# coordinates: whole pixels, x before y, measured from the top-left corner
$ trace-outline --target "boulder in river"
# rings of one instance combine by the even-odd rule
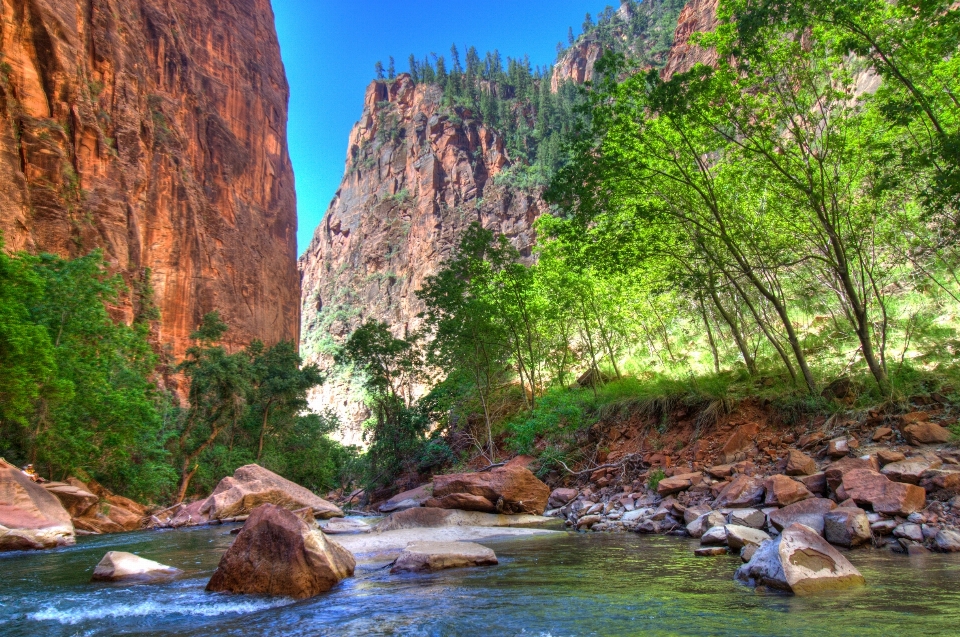
[[[456,568],[497,565],[498,560],[493,550],[473,542],[419,542],[408,545],[394,562],[391,573],[435,571]]]
[[[751,559],[736,572],[736,580],[754,586],[763,586],[803,595],[863,585],[865,580],[858,570],[838,551],[812,530],[801,524],[793,524],[783,530],[780,536],[764,543],[755,551]]]
[[[938,550],[942,552],[948,552],[952,553],[956,552],[960,552],[960,533],[952,530],[942,529],[937,532],[935,539],[935,544]]]
[[[223,479],[199,509],[200,514],[212,520],[222,520],[250,514],[256,508],[264,504],[273,504],[292,511],[309,507],[317,518],[326,519],[345,516],[340,508],[316,495],[307,489],[255,464],[239,467],[232,476]]]
[[[75,533],[69,513],[55,496],[16,469],[0,468],[0,551],[17,550],[35,550],[75,544]]]
[[[106,554],[96,567],[92,577],[92,581],[148,581],[169,578],[181,573],[180,570],[127,552],[111,551]]]
[[[342,579],[354,575],[355,557],[336,542],[325,537],[322,532],[309,526],[299,517],[285,508],[272,504],[264,504],[254,510],[234,542],[221,559],[217,569],[207,586],[207,591],[282,596],[305,599],[329,590]]]
[[[524,513],[536,515],[542,515],[546,508],[551,491],[548,487],[526,468],[515,465],[508,465],[483,472],[461,474],[441,475],[434,478],[433,496],[436,502],[443,504],[442,508],[458,508],[454,506],[446,506],[444,498],[457,494],[467,494],[484,498],[494,505],[496,512],[508,514]]]

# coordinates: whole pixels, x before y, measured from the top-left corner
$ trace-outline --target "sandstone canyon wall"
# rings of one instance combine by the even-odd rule
[[[269,0],[0,0],[0,228],[8,250],[46,251],[73,257],[101,247],[112,268],[122,273],[132,289],[149,267],[161,316],[155,335],[175,360],[181,356],[202,314],[218,309],[231,328],[227,341],[237,347],[256,337],[268,342],[299,338],[299,279],[296,266],[296,205],[293,172],[287,151],[286,132],[288,90]],[[136,309],[136,298],[127,298],[120,310],[129,318]]]
[[[519,192],[495,183],[495,177],[509,164],[500,134],[477,121],[469,111],[458,107],[452,112],[441,108],[442,93],[436,85],[414,84],[407,74],[391,82],[375,81],[367,90],[363,114],[350,136],[344,181],[300,262],[302,281],[302,350],[308,359],[329,368],[332,349],[367,318],[388,322],[400,336],[421,327],[417,314],[424,308],[415,295],[425,280],[455,248],[462,232],[474,221],[509,237],[517,248],[528,255],[534,240],[532,225],[544,208],[537,192]],[[313,394],[311,404],[314,409],[334,408],[352,429],[346,440],[359,443],[359,425],[364,416],[348,384],[333,380]]]
[[[330,369],[333,349],[367,318],[386,321],[399,337],[420,327],[417,315],[424,308],[414,294],[454,249],[463,230],[473,221],[507,236],[527,256],[536,239],[532,223],[546,210],[538,192],[500,184],[495,177],[511,165],[498,130],[489,128],[463,108],[451,112],[441,106],[442,94],[437,86],[414,84],[406,74],[393,81],[375,81],[367,90],[363,114],[350,135],[344,179],[312,241],[300,259],[302,291],[301,349],[307,359]],[[614,26],[614,40],[646,51],[651,63],[675,70],[687,70],[698,61],[705,61],[708,54],[686,44],[695,27],[713,28],[717,0],[693,0],[683,11],[678,25],[679,5],[661,4],[662,11],[673,11],[668,20],[673,47],[655,55]],[[361,443],[360,425],[367,414],[360,404],[358,392],[345,379],[335,376],[312,394],[311,405],[315,410],[333,409],[348,428],[341,436],[348,443]],[[599,38],[587,35],[566,51],[554,66],[554,91],[564,79],[581,84],[593,78],[593,65],[605,49]],[[622,8],[617,17],[625,22],[632,16]]]

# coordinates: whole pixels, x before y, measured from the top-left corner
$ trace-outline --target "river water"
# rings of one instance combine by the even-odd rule
[[[960,556],[898,556],[882,550],[862,550],[849,554],[869,583],[864,589],[806,598],[758,594],[732,581],[740,559],[736,557],[694,558],[690,540],[628,534],[555,535],[482,542],[497,551],[501,564],[493,568],[456,570],[427,575],[393,575],[381,564],[361,563],[355,576],[326,594],[303,602],[205,593],[204,586],[232,539],[226,526],[208,528],[81,538],[75,547],[40,553],[0,554],[0,634],[4,637],[97,637],[110,635],[259,636],[423,635],[428,636],[526,635],[558,637],[589,635],[758,635],[785,636],[960,635]],[[108,550],[125,550],[185,570],[183,578],[160,585],[90,584],[93,567]]]

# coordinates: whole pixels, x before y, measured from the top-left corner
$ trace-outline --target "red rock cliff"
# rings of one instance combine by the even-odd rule
[[[332,344],[342,342],[359,324],[370,318],[388,322],[399,335],[421,327],[416,315],[424,308],[414,294],[454,249],[463,230],[473,221],[511,238],[516,247],[527,251],[534,241],[532,225],[543,209],[537,193],[519,193],[494,183],[494,178],[509,164],[500,135],[479,123],[469,111],[457,108],[454,115],[441,112],[441,90],[435,86],[413,83],[407,74],[392,82],[374,82],[367,90],[363,115],[351,133],[344,180],[301,260],[303,333],[302,349],[310,359],[328,365]],[[357,425],[362,418],[346,386],[330,382],[313,396],[314,408],[336,408],[347,421]]]
[[[150,267],[161,315],[157,336],[179,358],[202,314],[217,309],[232,328],[228,338],[237,346],[257,337],[269,342],[299,337],[299,290],[296,263],[296,207],[293,172],[287,152],[286,129],[288,92],[269,0],[1,0],[0,52],[0,227],[8,250],[48,251],[67,256],[102,248],[111,265],[131,283]],[[128,299],[124,309],[130,316],[135,301]]]

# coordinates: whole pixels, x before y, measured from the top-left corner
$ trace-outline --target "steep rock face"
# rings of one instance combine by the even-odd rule
[[[509,164],[500,134],[483,126],[468,110],[460,108],[449,114],[440,108],[442,95],[437,86],[414,84],[407,74],[392,82],[376,81],[367,90],[363,115],[351,133],[344,179],[309,247],[300,259],[302,283],[303,349],[308,359],[328,366],[332,343],[343,341],[357,326],[369,318],[386,321],[401,335],[421,327],[417,315],[423,308],[415,293],[455,248],[462,232],[474,221],[509,237],[520,250],[528,252],[534,241],[532,225],[544,208],[537,193],[519,192],[497,184],[495,179]],[[315,409],[335,408],[347,423],[358,425],[363,418],[345,383],[329,382],[311,397]],[[358,430],[346,439],[359,443]]]
[[[702,48],[689,42],[691,36],[695,33],[713,31],[717,25],[717,10],[719,0],[691,0],[680,13],[674,39],[674,44],[669,53],[666,65],[662,70],[661,75],[666,79],[675,74],[689,71],[696,63],[713,64],[718,59],[715,50]]]
[[[72,257],[101,247],[112,267],[134,285],[149,267],[162,319],[156,327],[158,339],[179,358],[203,313],[217,309],[232,328],[227,338],[236,346],[256,337],[269,342],[298,338],[299,316],[294,179],[286,145],[287,87],[269,0],[221,0],[213,3],[184,0],[0,0],[0,228],[8,250],[46,251]],[[127,298],[119,310],[129,319],[137,309],[137,298]]]

